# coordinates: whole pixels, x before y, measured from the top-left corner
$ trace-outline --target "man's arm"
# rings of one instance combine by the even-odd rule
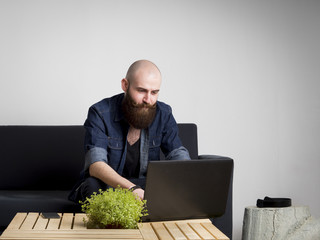
[[[85,160],[85,171],[88,171],[90,176],[96,177],[108,185],[115,188],[119,186],[125,188],[129,189],[136,185],[119,175],[108,163],[108,157],[107,150],[108,139],[102,117],[97,109],[93,107],[91,107],[88,112],[88,116],[84,125],[86,129],[85,146],[86,151]],[[138,194],[139,198],[143,199],[144,195],[144,191],[141,189],[137,189],[132,192]]]
[[[97,178],[101,180],[108,185],[114,188],[118,187],[130,189],[132,187],[136,185],[134,184],[125,178],[121,176],[106,163],[102,161],[98,161],[92,164],[91,164],[89,168],[89,175]],[[139,188],[134,190],[133,193],[137,194],[142,201],[144,198],[144,190]]]
[[[173,150],[166,156],[166,160],[189,160],[191,159],[188,151],[184,146],[182,146]]]
[[[190,156],[188,150],[183,146],[181,141],[179,137],[179,131],[177,123],[172,113],[172,109],[168,104],[167,106],[167,119],[165,123],[163,133],[164,133],[161,144],[161,148],[165,156],[166,161],[167,160],[190,160]]]

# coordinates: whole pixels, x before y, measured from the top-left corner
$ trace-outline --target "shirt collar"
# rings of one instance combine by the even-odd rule
[[[118,122],[124,120],[125,120],[124,115],[122,109],[122,102],[124,97],[124,93],[121,94],[120,93],[116,103],[113,107],[115,107],[115,112],[114,121]]]

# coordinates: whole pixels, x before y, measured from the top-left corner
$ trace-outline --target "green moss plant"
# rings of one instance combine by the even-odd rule
[[[99,193],[94,193],[91,197],[86,199],[84,202],[80,202],[82,206],[82,210],[87,216],[87,228],[112,228],[131,229],[135,229],[138,227],[138,223],[141,222],[141,218],[148,215],[146,207],[146,200],[140,200],[138,196],[127,189],[123,189],[119,187],[115,189],[110,188],[105,191],[99,190]]]

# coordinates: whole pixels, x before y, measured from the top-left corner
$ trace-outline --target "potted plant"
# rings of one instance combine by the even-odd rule
[[[140,200],[138,196],[127,189],[124,189],[119,187],[115,189],[110,188],[105,191],[99,190],[99,193],[94,193],[91,197],[86,199],[84,202],[79,202],[83,205],[81,207],[83,212],[86,213],[88,219],[87,222],[87,228],[111,228],[134,229],[138,227],[138,222],[141,222],[141,218],[148,215],[146,207],[146,200]]]

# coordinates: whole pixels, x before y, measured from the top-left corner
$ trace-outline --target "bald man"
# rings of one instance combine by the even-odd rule
[[[121,87],[124,93],[120,94],[104,99],[90,107],[87,118],[84,124],[86,130],[85,141],[85,160],[84,179],[75,188],[70,195],[69,199],[77,202],[91,196],[92,194],[100,189],[104,190],[109,187],[115,188],[119,186],[123,188],[130,189],[142,199],[144,198],[144,189],[146,172],[148,161],[160,160],[160,148],[168,160],[183,160],[190,159],[187,149],[183,147],[179,138],[177,124],[172,114],[172,110],[170,106],[158,100],[161,83],[161,74],[157,66],[152,62],[145,60],[140,60],[133,63],[129,68],[127,72],[126,77],[121,80]]]

